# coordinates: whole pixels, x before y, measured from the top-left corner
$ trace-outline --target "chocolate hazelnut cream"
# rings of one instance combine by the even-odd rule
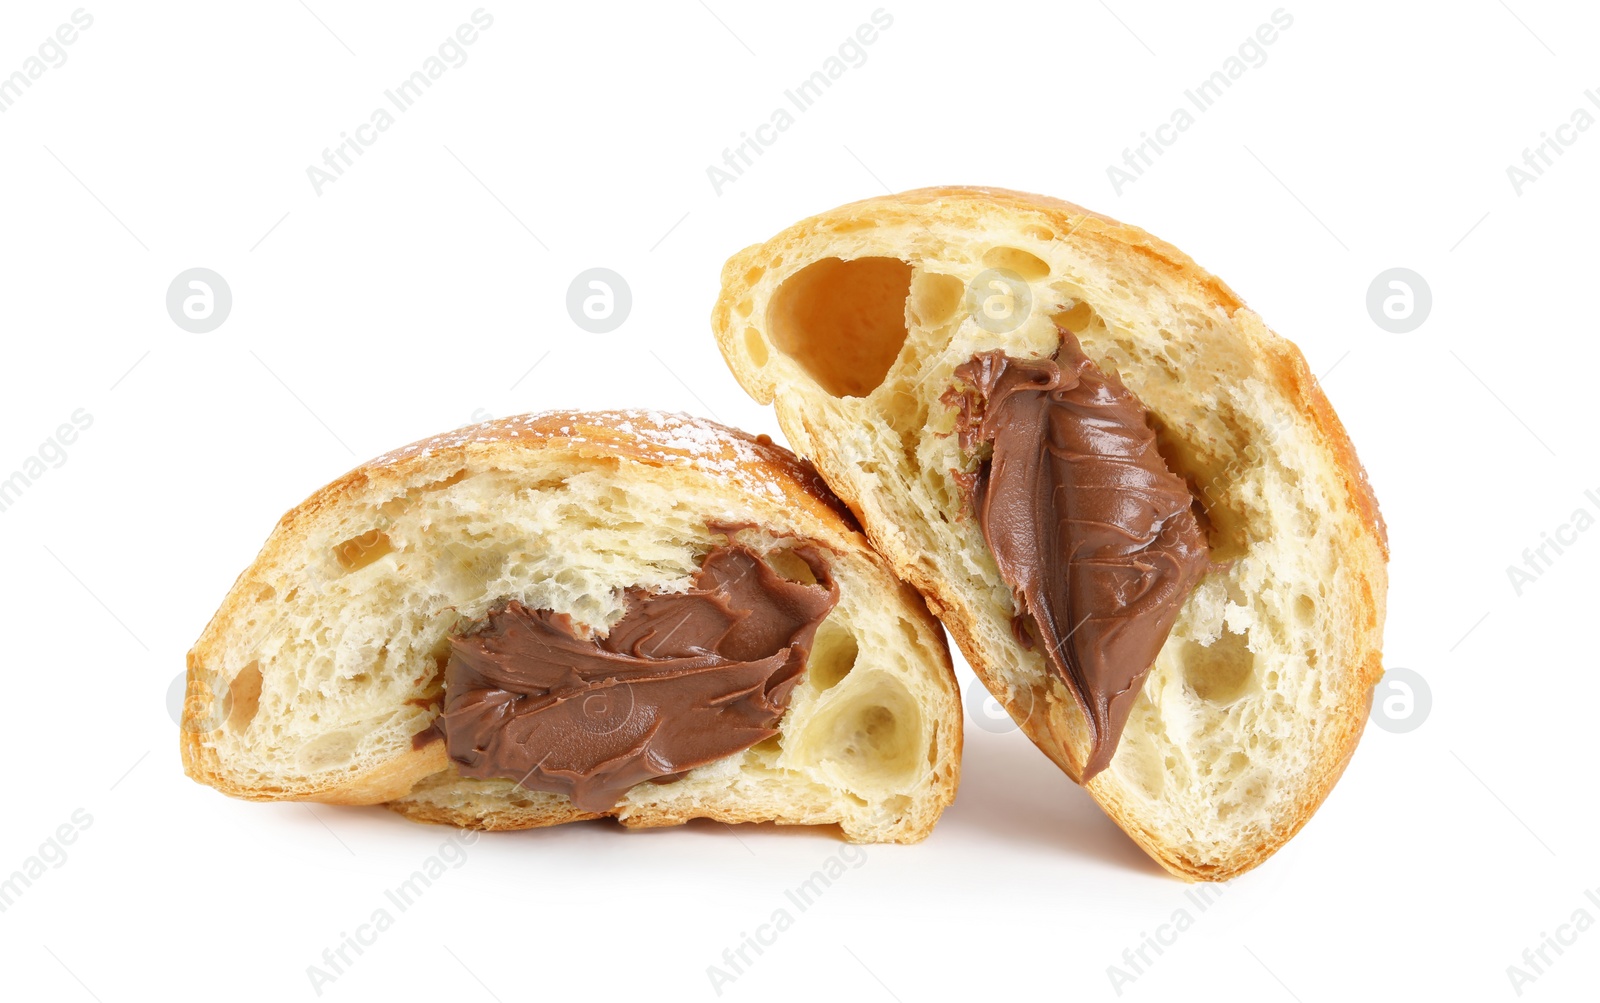
[[[809,567],[818,584],[791,581],[774,572],[761,555],[731,540],[710,552],[685,592],[626,591],[624,615],[602,636],[594,636],[566,615],[505,600],[455,634],[445,674],[445,707],[435,723],[463,777],[512,779],[527,789],[568,795],[578,809],[607,812],[637,783],[673,780],[689,770],[747,749],[773,735],[803,672],[818,627],[837,602],[839,591],[819,550],[807,545],[791,551]]]
[[[1140,688],[1190,592],[1208,567],[1208,549],[1185,482],[1170,471],[1159,453],[1146,409],[1115,375],[1104,373],[1084,354],[1074,335],[1064,330],[1054,359],[1017,359],[998,351],[983,352],[954,370],[959,386],[946,393],[945,402],[958,408],[956,429],[964,452],[993,447],[972,475],[958,475],[1004,582],[1012,589],[1018,613],[1012,627],[1025,648],[1043,643],[1049,669],[1067,686],[1087,717],[1091,743],[1082,779],[1087,780],[1109,765]]]

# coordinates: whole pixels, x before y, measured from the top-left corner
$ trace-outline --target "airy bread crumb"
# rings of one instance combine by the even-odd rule
[[[1085,718],[1038,652],[1020,648],[1011,629],[1015,606],[953,476],[972,467],[953,434],[954,409],[942,401],[956,366],[993,348],[1018,357],[1053,356],[1065,327],[1104,370],[1116,372],[1152,413],[1164,457],[1203,502],[1215,567],[1193,593],[1147,679],[1111,766],[1086,786],[1106,809],[1157,861],[1184,878],[1225,879],[1258,864],[1294,834],[1324,799],[1356,746],[1381,669],[1387,546],[1375,501],[1343,429],[1295,347],[1273,333],[1224,285],[1177,250],[1141,231],[1061,201],[999,190],[945,187],[871,199],[813,217],[729,259],[711,322],[724,357],[744,388],[759,402],[771,402],[794,448],[812,460],[899,574],[922,591],[980,676],[1039,746],[1076,779],[1088,746]]]
[[[640,784],[611,812],[626,825],[657,827],[696,818],[838,825],[852,841],[914,841],[925,837],[957,788],[961,734],[959,700],[943,633],[915,591],[897,581],[810,467],[771,443],[701,420],[649,412],[526,415],[472,426],[388,453],[332,483],[285,516],[191,651],[181,751],[189,775],[238,798],[384,804],[413,819],[488,829],[517,829],[590,817],[561,795],[526,790],[509,781],[462,779],[439,741],[412,747],[438,713],[451,629],[506,597],[565,614],[600,632],[620,618],[625,588],[681,591],[722,535],[717,526],[751,524],[739,540],[764,551],[782,574],[787,549],[808,540],[824,547],[840,589],[840,602],[821,625],[804,675],[774,738],[666,784]]]

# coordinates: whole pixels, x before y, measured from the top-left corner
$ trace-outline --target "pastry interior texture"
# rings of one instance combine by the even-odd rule
[[[852,841],[913,841],[924,837],[955,793],[961,740],[959,700],[942,632],[917,593],[897,580],[808,464],[769,442],[698,419],[644,412],[524,415],[464,428],[381,456],[324,488],[283,518],[252,565],[242,574],[190,654],[181,752],[189,775],[230,795],[252,799],[386,805],[412,819],[488,829],[517,829],[610,814],[631,827],[669,825],[695,818],[838,825]],[[552,619],[576,639],[604,639],[644,597],[680,598],[695,588],[710,555],[731,548],[758,559],[774,590],[815,598],[765,648],[735,655],[772,664],[778,720],[751,718],[767,737],[675,776],[649,778],[608,799],[578,807],[567,794],[520,785],[514,777],[465,777],[439,732],[453,645],[514,603]],[[632,727],[661,707],[637,684],[628,699],[593,702],[587,713],[606,727]],[[658,646],[668,631],[639,631],[626,650],[691,660],[704,652]],[[802,642],[799,672],[777,673],[794,640]]]
[[[813,461],[899,575],[922,591],[980,676],[1040,748],[1087,789],[1141,846],[1171,872],[1192,879],[1226,879],[1259,863],[1295,834],[1324,800],[1357,745],[1380,674],[1388,542],[1373,494],[1341,424],[1296,347],[1271,331],[1229,288],[1181,252],[1144,232],[1059,200],[1000,190],[941,187],[870,199],[809,218],[729,259],[711,322],[725,359],[749,394],[773,405],[792,446]],[[1003,577],[973,509],[970,485],[992,455],[960,434],[961,400],[972,387],[974,361],[991,352],[1033,367],[1059,355],[1068,338],[1140,401],[1164,466],[1187,486],[1209,556],[1127,710],[1126,725],[1107,768],[1085,778],[1093,737],[1078,696],[1050,666],[1046,646],[1018,639],[1018,591]]]

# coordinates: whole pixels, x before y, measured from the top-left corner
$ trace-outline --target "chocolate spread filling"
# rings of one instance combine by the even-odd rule
[[[774,734],[803,670],[818,627],[838,600],[838,589],[820,552],[809,546],[794,549],[818,581],[815,585],[786,580],[747,546],[731,542],[710,552],[685,593],[627,592],[625,615],[602,637],[590,636],[567,616],[508,600],[452,638],[452,653],[445,670],[446,704],[439,721],[449,754],[464,777],[513,779],[525,788],[568,795],[579,810],[610,811],[636,783],[673,780],[689,770],[749,748]]]
[[[983,352],[954,370],[967,389],[952,389],[944,399],[958,408],[957,429],[963,451],[990,444],[993,453],[962,481],[1002,579],[1013,591],[1019,615],[1012,627],[1025,647],[1031,647],[1030,618],[1051,669],[1069,689],[1087,717],[1091,744],[1082,779],[1087,780],[1109,765],[1143,682],[1190,592],[1208,567],[1208,547],[1193,511],[1186,483],[1165,467],[1144,407],[1114,374],[1103,373],[1083,353],[1074,335],[1064,330],[1054,359],[1015,359],[997,351]]]

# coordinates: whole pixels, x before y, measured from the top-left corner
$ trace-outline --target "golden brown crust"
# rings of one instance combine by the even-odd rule
[[[930,206],[941,214],[958,213],[964,205],[983,212],[997,207],[1032,216],[1053,239],[1071,238],[1096,243],[1108,251],[1137,254],[1168,272],[1174,280],[1202,288],[1210,300],[1230,314],[1244,304],[1225,283],[1198,266],[1188,255],[1141,229],[1061,199],[998,188],[938,186],[860,200],[801,221],[764,244],[750,247],[730,258],[722,271],[723,286],[712,313],[712,326],[725,360],[743,382],[749,375],[752,384],[745,387],[761,404],[771,403],[774,387],[770,379],[747,373],[735,354],[734,310],[759,274],[751,275],[759,260],[781,254],[829,231],[846,231],[864,225],[892,225],[925,216]]]
[[[993,188],[935,187],[863,200],[802,220],[766,242],[733,255],[722,270],[723,286],[712,312],[712,327],[724,359],[746,390],[759,403],[772,403],[781,390],[774,366],[753,365],[741,342],[745,325],[762,323],[751,311],[756,287],[770,267],[781,263],[784,273],[804,266],[820,242],[868,229],[933,223],[981,230],[990,217],[1004,217],[1007,227],[1046,242],[1067,240],[1086,255],[1154,268],[1173,286],[1187,288],[1222,316],[1248,322],[1261,362],[1261,374],[1310,422],[1368,536],[1375,556],[1369,561],[1365,542],[1352,539],[1350,559],[1364,583],[1363,614],[1343,627],[1345,650],[1362,653],[1334,684],[1342,696],[1335,726],[1322,736],[1308,796],[1295,806],[1294,816],[1253,846],[1234,847],[1224,864],[1189,860],[1140,822],[1140,816],[1103,774],[1086,787],[1139,845],[1171,872],[1186,879],[1225,880],[1258,864],[1292,837],[1318,808],[1345,767],[1364,728],[1373,688],[1383,672],[1378,644],[1383,619],[1387,535],[1375,497],[1351,441],[1297,347],[1267,330],[1229,287],[1175,247],[1139,229],[1059,199]],[[898,528],[874,524],[852,486],[845,461],[813,446],[825,440],[806,413],[778,407],[778,418],[796,449],[812,459],[830,485],[855,512],[875,545],[893,562],[896,572],[922,592],[979,675],[1019,720],[1027,735],[1075,780],[1082,770],[1074,746],[1073,702],[1064,694],[1050,695],[1051,682],[1027,692],[1010,692],[998,669],[986,661],[976,633],[978,612],[925,564],[909,558],[893,537]]]
[[[1059,239],[1071,234],[1075,239],[1097,243],[1111,252],[1133,252],[1165,269],[1175,281],[1202,289],[1211,303],[1230,317],[1246,304],[1223,281],[1206,271],[1184,252],[1139,228],[1058,198],[995,188],[944,186],[918,189],[891,196],[878,196],[845,205],[796,224],[764,245],[757,245],[731,257],[723,268],[723,286],[712,313],[712,325],[724,358],[759,403],[771,404],[775,387],[769,379],[750,373],[736,356],[732,308],[749,293],[747,277],[752,263],[770,254],[776,245],[793,247],[828,229],[846,229],[868,219],[883,226],[918,215],[916,210],[953,203],[974,203],[985,209],[998,206],[1033,215]],[[1366,473],[1344,428],[1296,345],[1278,337],[1268,348],[1273,353],[1271,367],[1279,385],[1314,418],[1329,450],[1335,455],[1349,491],[1388,557],[1388,535]]]
[[[1298,347],[1279,337],[1268,349],[1271,353],[1270,366],[1277,384],[1314,419],[1324,445],[1334,456],[1348,493],[1380,546],[1385,560],[1389,557],[1387,530],[1365,470],[1344,427],[1308,366]]]
[[[812,465],[764,436],[757,436],[704,419],[642,411],[618,410],[589,412],[553,411],[495,420],[420,440],[370,460],[321,489],[283,517],[277,530],[286,530],[323,508],[339,504],[375,479],[396,480],[396,473],[414,464],[440,465],[441,458],[505,444],[528,449],[554,444],[581,456],[622,457],[653,466],[687,465],[728,471],[748,490],[764,490],[773,483],[795,493],[810,514],[822,519],[841,516],[853,521]],[[714,434],[685,437],[683,429],[700,429]],[[739,450],[734,443],[746,443],[749,449]]]
[[[484,812],[472,812],[415,800],[391,800],[384,805],[401,816],[420,823],[445,825],[482,831],[516,831],[562,824],[569,822],[600,819],[607,816],[583,812],[567,804],[552,805],[539,809],[517,809],[509,807],[503,810]]]
[[[283,516],[253,563],[241,575],[189,654],[185,708],[179,748],[187,775],[228,795],[251,800],[300,800],[349,805],[384,804],[415,820],[486,829],[528,828],[602,816],[578,811],[563,799],[542,799],[527,808],[508,803],[470,808],[403,798],[425,779],[453,773],[442,741],[403,751],[367,769],[330,784],[304,778],[275,783],[231,771],[206,739],[217,732],[207,712],[221,703],[212,695],[229,635],[250,617],[255,583],[266,580],[273,569],[297,564],[312,522],[321,514],[377,497],[399,495],[415,485],[450,481],[464,470],[516,465],[518,454],[534,450],[576,460],[624,461],[673,472],[672,483],[711,475],[745,506],[769,513],[775,524],[789,525],[838,554],[866,562],[884,594],[895,594],[904,615],[915,621],[925,659],[940,678],[940,706],[928,708],[936,720],[956,723],[940,736],[945,760],[935,775],[928,817],[911,820],[897,839],[916,840],[926,835],[941,810],[953,799],[959,772],[960,712],[950,655],[940,628],[917,593],[901,584],[871,549],[848,509],[834,496],[811,465],[770,440],[701,419],[646,411],[552,412],[499,419],[425,439],[377,457],[328,484]],[[647,806],[630,808],[629,825],[666,825],[712,814],[726,821],[773,821],[773,812],[754,812],[741,819],[739,810],[713,805],[706,811]]]
[[[1356,700],[1338,714],[1336,730],[1330,734],[1310,786],[1317,794],[1298,803],[1291,822],[1272,831],[1270,838],[1239,849],[1229,866],[1215,867],[1174,855],[1158,836],[1135,823],[1137,816],[1109,785],[1092,778],[1086,787],[1142,848],[1175,875],[1191,880],[1226,881],[1258,866],[1297,834],[1311,818],[1345,770],[1356,749],[1368,719],[1373,690],[1383,675],[1381,652],[1374,648],[1353,671]],[[1351,440],[1297,346],[1279,336],[1262,346],[1273,381],[1314,422],[1323,446],[1333,458],[1351,503],[1360,514],[1384,562],[1389,558],[1387,531],[1375,495]],[[1384,596],[1367,593],[1364,604],[1365,622],[1346,624],[1345,642],[1349,650],[1364,650],[1365,639],[1381,628],[1384,616]],[[1077,763],[1066,771],[1078,781]]]

